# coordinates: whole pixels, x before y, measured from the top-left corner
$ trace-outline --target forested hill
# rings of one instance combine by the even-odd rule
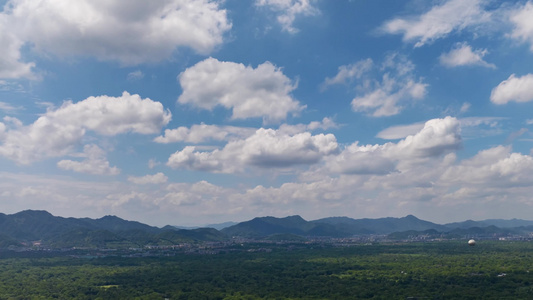
[[[413,215],[409,215],[401,218],[386,217],[388,218],[367,219],[369,218],[359,219],[353,219],[345,217],[335,217],[320,219],[312,222],[319,224],[329,224],[342,228],[353,234],[371,233],[372,234],[388,234],[393,232],[413,230],[420,231],[431,229],[434,229],[438,231],[445,231],[449,229],[445,226],[419,219]]]
[[[499,219],[487,219],[489,220],[477,221],[469,220],[465,221],[445,224],[446,227],[451,228],[461,228],[482,227],[495,226],[501,228],[511,228],[522,227],[533,226],[533,221],[528,220],[514,219],[509,220]]]
[[[299,216],[290,216],[285,218],[265,217],[260,217],[222,229],[221,231],[228,236],[236,236],[252,238],[257,238],[264,237],[276,234],[291,234],[305,236],[324,236],[337,237],[348,236],[351,234],[328,224],[308,222]]]
[[[283,233],[310,236],[350,237],[349,236],[365,234],[388,234],[394,232],[412,230],[420,231],[430,229],[434,229],[440,231],[445,231],[449,229],[445,226],[418,219],[414,216],[410,215],[405,217],[399,218],[359,219],[353,219],[346,217],[334,217],[321,219],[313,221],[307,221],[299,216],[292,216],[284,218],[264,217],[258,218],[225,228],[220,231],[229,236],[241,236],[254,238]]]

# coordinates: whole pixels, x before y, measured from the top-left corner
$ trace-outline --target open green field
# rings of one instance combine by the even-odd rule
[[[0,299],[251,299],[533,299],[533,242],[495,242],[483,241],[471,248],[464,242],[444,242],[365,245],[340,248],[297,245],[274,246],[272,252],[243,252],[212,255],[189,255],[181,254],[171,257],[131,258],[111,257],[90,259],[67,257],[29,258],[0,258]]]

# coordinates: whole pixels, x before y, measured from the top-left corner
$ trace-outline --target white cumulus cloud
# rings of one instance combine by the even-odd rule
[[[168,181],[168,177],[164,174],[160,172],[153,175],[146,175],[141,177],[129,176],[127,180],[135,184],[160,184],[165,183]]]
[[[256,134],[245,140],[243,151],[245,155],[245,163],[261,167],[282,167],[301,164],[312,164],[317,162],[323,157],[335,153],[338,147],[335,136],[331,134],[324,134],[312,135],[307,132],[291,135],[278,135],[276,131],[272,130],[259,129]]]
[[[400,113],[403,107],[398,105],[400,101],[415,99],[413,100],[422,99],[426,93],[426,84],[419,82],[415,82],[411,80],[407,81],[405,86],[397,88],[398,84],[396,80],[385,76],[383,80],[384,85],[362,96],[354,98],[351,103],[353,111],[360,112],[366,112],[375,117],[390,116],[395,115]]]
[[[58,167],[65,170],[70,170],[75,172],[91,174],[96,175],[116,175],[120,173],[120,170],[116,167],[110,167],[109,163],[105,157],[106,153],[101,148],[96,145],[84,145],[84,153],[80,156],[86,158],[82,161],[64,160],[59,161],[57,164]]]
[[[129,132],[144,134],[156,133],[171,120],[171,113],[163,108],[163,104],[147,99],[143,99],[138,95],[132,95],[125,92],[119,97],[102,96],[96,97],[90,97],[82,101],[75,103],[68,101],[56,110],[50,110],[38,118],[34,123],[7,131],[2,144],[0,144],[0,155],[24,164],[47,157],[56,157],[68,154],[85,134],[87,129],[103,135],[114,135]]]
[[[229,199],[236,191],[225,187],[217,186],[206,181],[202,181],[191,184],[185,183],[172,183],[167,186],[167,192],[160,200],[163,207],[171,211],[178,209],[181,211],[185,210],[189,214],[193,215],[199,212],[202,214],[211,214],[215,215],[219,213],[225,213],[230,214],[235,212],[239,208],[235,208],[235,203],[231,203]]]
[[[5,123],[6,124],[10,124],[11,127],[18,128],[22,127],[23,125],[22,121],[14,117],[6,116],[3,119],[3,120]]]
[[[20,50],[20,48],[24,43],[13,31],[9,26],[10,22],[4,15],[0,14],[0,45],[3,45],[0,48],[0,78],[19,78],[23,77],[32,78],[32,69],[35,65],[34,63],[22,61]]]
[[[5,136],[6,128],[5,124],[1,122],[0,123],[0,141],[2,141]]]
[[[222,106],[228,109],[232,109],[232,119],[243,119],[259,117],[263,117],[264,122],[277,122],[285,119],[289,113],[299,113],[304,107],[289,94],[297,87],[290,79],[283,74],[281,69],[268,62],[262,64],[255,68],[232,62],[223,62],[213,58],[208,58],[187,69],[178,76],[183,92],[178,99],[179,103],[192,105],[199,108],[211,110],[217,106]]]
[[[491,101],[496,104],[505,104],[512,101],[519,102],[526,102],[533,101],[533,74],[528,74],[521,77],[517,77],[513,73],[508,79],[503,81],[496,87],[492,90],[490,98]]]
[[[59,120],[68,124],[93,130],[104,135],[115,135],[120,133],[131,132],[146,134],[158,133],[162,127],[170,121],[171,117],[171,113],[163,108],[162,104],[147,98],[143,99],[137,94],[131,95],[126,91],[119,97],[102,96],[94,97],[90,97],[77,103],[73,103],[69,101],[65,102],[60,108],[55,111],[47,112],[46,116],[48,116],[52,119]]]
[[[239,161],[228,162],[226,157],[222,157],[224,153],[217,149],[211,152],[197,152],[195,146],[187,146],[182,150],[176,152],[169,157],[167,164],[170,167],[174,169],[187,169],[200,171],[229,173],[236,172],[242,166],[238,165]],[[224,166],[225,162],[228,166]]]
[[[293,27],[293,23],[295,20],[297,15],[309,16],[318,14],[320,12],[317,8],[312,5],[313,0],[257,0],[256,3],[257,6],[263,6],[268,7],[279,14],[277,18],[278,22],[282,25],[283,30],[292,33],[297,33],[299,30]]]
[[[326,130],[332,128],[337,128],[341,126],[332,119],[325,116],[322,121],[313,121],[308,124],[281,124],[277,131],[279,133],[291,135],[308,131],[322,130]]]
[[[413,124],[392,126],[383,130],[379,132],[376,136],[382,139],[386,139],[391,140],[404,138],[410,135],[413,135],[420,131],[424,127],[424,123],[415,123]]]
[[[406,17],[396,18],[387,22],[382,26],[382,30],[391,34],[402,34],[404,41],[408,42],[415,41],[415,47],[419,47],[438,39],[442,38],[455,31],[460,31],[466,28],[478,25],[489,21],[491,16],[490,12],[484,11],[484,0],[473,0],[469,1],[457,0],[449,0],[442,4],[434,6],[427,12],[421,15],[417,15]]]
[[[240,140],[248,138],[256,133],[257,128],[247,127],[212,125],[202,124],[194,124],[190,127],[183,126],[173,129],[166,129],[164,135],[154,138],[154,142],[168,144],[166,143],[183,142],[194,144],[198,144],[211,141],[223,141]],[[325,117],[320,121],[313,121],[308,124],[281,124],[277,130],[278,134],[294,135],[300,133],[308,131],[325,130],[332,128],[338,128],[339,126],[333,119]]]
[[[0,110],[7,112],[14,111],[22,108],[18,107],[18,108],[13,106],[8,103],[0,101]]]
[[[439,59],[440,59],[441,64],[447,67],[469,66],[480,66],[490,68],[496,68],[496,66],[483,60],[483,57],[489,52],[485,49],[481,49],[473,50],[471,46],[465,43],[458,43],[450,52],[442,54]]]
[[[385,61],[382,69],[384,73],[381,80],[373,80],[367,78],[366,84],[358,87],[359,95],[354,98],[351,103],[352,109],[357,112],[365,112],[374,117],[391,116],[400,113],[404,107],[404,104],[425,98],[427,85],[421,78],[416,78],[413,73],[414,65],[408,60],[403,56],[395,54],[388,56]]]
[[[127,78],[127,80],[132,81],[137,81],[143,79],[145,75],[144,74],[141,70],[136,70],[138,71],[135,71],[128,73]]]
[[[442,119],[435,119],[427,121],[422,129],[417,134],[409,136],[399,142],[391,153],[392,156],[402,157],[421,157],[423,158],[441,155],[453,150],[457,150],[461,145],[461,129],[459,120],[452,117],[447,117]]]
[[[514,27],[511,34],[511,37],[530,44],[531,51],[533,51],[533,2],[528,1],[524,6],[511,12],[510,20]]]
[[[471,108],[471,104],[467,102],[464,102],[461,107],[459,111],[460,113],[464,113],[466,112]]]
[[[359,61],[353,64],[340,66],[338,69],[338,73],[332,78],[326,78],[322,85],[322,89],[324,89],[331,85],[338,84],[344,84],[354,79],[359,79],[373,67],[373,60],[369,58],[364,60]]]

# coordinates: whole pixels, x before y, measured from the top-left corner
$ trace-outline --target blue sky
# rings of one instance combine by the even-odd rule
[[[332,216],[346,216],[355,218],[400,217],[408,214],[439,223],[470,219],[505,218],[529,218],[533,210],[532,104],[533,100],[533,1],[423,1],[225,0],[106,1],[14,0],[1,2],[0,25],[0,163],[0,212],[13,213],[26,209],[45,209],[55,215],[96,218],[110,214],[155,225],[198,225],[228,221],[242,221],[258,216],[300,215],[309,220]]]

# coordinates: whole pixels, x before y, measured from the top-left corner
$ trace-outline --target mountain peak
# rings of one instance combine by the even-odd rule
[[[43,210],[25,210],[17,213],[13,214],[13,216],[20,216],[39,217],[53,217],[53,215],[47,211]]]
[[[105,216],[99,219],[100,220],[122,220],[121,218],[114,215],[105,215]]]
[[[281,219],[290,220],[305,221],[300,215],[299,215],[291,215],[293,216],[288,216],[284,218]]]

